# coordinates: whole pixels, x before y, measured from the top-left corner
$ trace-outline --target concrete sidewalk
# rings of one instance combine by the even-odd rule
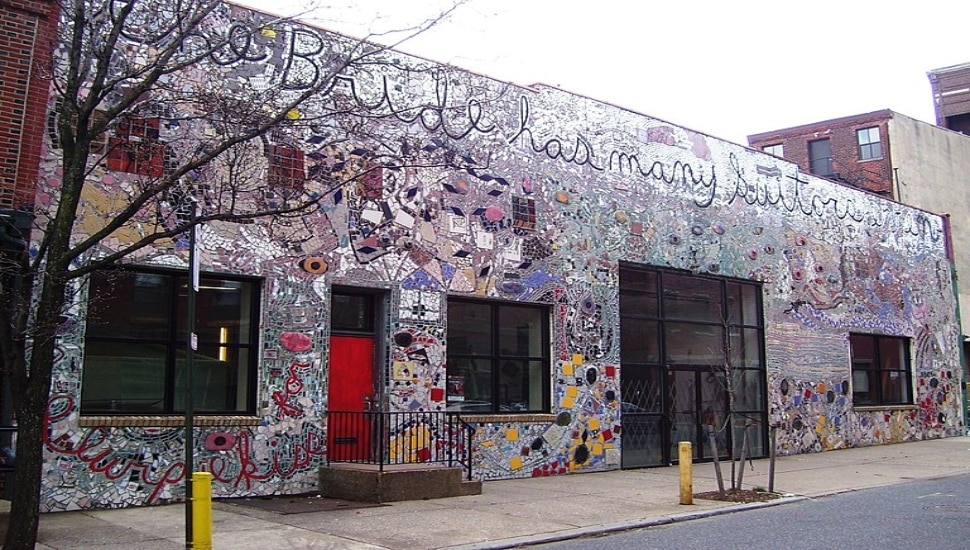
[[[909,481],[970,473],[970,437],[960,437],[929,441],[834,451],[777,458],[774,489],[787,497],[762,504],[732,504],[695,498],[693,505],[679,505],[679,468],[671,467],[485,482],[482,495],[433,500],[397,502],[379,506],[300,513],[279,513],[235,502],[214,502],[213,547],[217,549],[357,548],[416,549],[469,549],[502,548],[679,521],[762,506],[782,504],[793,500]],[[48,514],[41,517],[38,548],[172,549],[184,548],[184,507],[180,505]],[[769,460],[755,460],[745,471],[744,488],[768,487]],[[694,493],[717,489],[713,464],[693,465]]]

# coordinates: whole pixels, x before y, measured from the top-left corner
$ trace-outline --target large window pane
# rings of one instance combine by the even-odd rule
[[[905,373],[897,371],[881,372],[883,402],[889,404],[905,404],[911,401],[909,384],[909,380]]]
[[[549,360],[548,308],[528,305],[456,300],[448,300],[448,357],[446,398],[449,410],[468,412],[539,412],[548,410]]]
[[[761,364],[761,352],[760,348],[761,340],[761,334],[759,329],[753,328],[743,328],[731,327],[730,332],[730,346],[731,366],[736,368],[743,367],[759,367]]]
[[[666,319],[676,319],[711,322],[718,322],[722,320],[721,296],[721,285],[719,281],[690,276],[673,274],[665,274],[663,278],[663,300],[664,307],[663,314]]]
[[[623,390],[621,408],[621,413],[662,413],[662,369],[658,367],[624,366],[622,371],[623,383]]]
[[[486,356],[492,354],[492,311],[488,304],[452,301],[448,305],[448,335],[447,342],[449,351],[465,355],[477,355]]]
[[[541,356],[543,343],[543,322],[544,311],[529,307],[503,306],[499,311],[499,354],[503,356],[511,355],[520,357]]]
[[[493,410],[491,361],[483,359],[463,358],[449,358],[447,370],[448,388],[447,399],[449,406],[459,410],[488,411]]]
[[[657,273],[632,269],[627,269],[621,268],[620,275],[620,299],[624,306],[623,315],[637,317],[657,317],[659,313],[659,305],[657,285]]]
[[[657,415],[627,414],[622,419],[623,446],[622,461],[625,468],[649,465],[666,465],[663,450],[664,433],[665,429],[663,418]]]
[[[729,323],[753,326],[760,326],[760,318],[758,302],[759,287],[750,284],[728,283],[727,287],[728,293],[728,319]]]
[[[184,272],[118,269],[93,273],[90,279],[89,302],[82,383],[81,407],[84,414],[175,414],[184,411],[188,310],[188,286]],[[255,321],[258,317],[259,284],[252,280],[210,277],[202,276],[196,300],[196,332],[200,346],[193,354],[194,409],[202,413],[254,413],[255,370],[252,366],[256,350]]]
[[[82,409],[87,409],[111,412],[148,411],[163,412],[166,384],[167,347],[157,344],[133,344],[121,346],[105,342],[89,341],[85,347],[85,361],[82,373]]]
[[[667,362],[686,365],[706,365],[723,366],[725,362],[723,334],[723,330],[720,326],[667,322],[665,326],[664,336]]]
[[[879,352],[880,368],[884,370],[899,370],[903,368],[905,364],[905,359],[904,354],[905,350],[904,341],[897,339],[884,338],[879,340]]]
[[[200,346],[193,358],[193,379],[195,390],[193,397],[193,410],[200,412],[214,412],[239,409],[248,410],[250,397],[247,390],[249,368],[247,356],[239,353],[239,348],[221,348],[214,346]],[[175,391],[175,410],[181,412],[185,410],[185,353],[178,356]]]
[[[759,416],[742,412],[737,414],[733,415],[733,424],[736,428],[735,440],[735,444],[739,453],[746,437],[747,443],[747,451],[746,456],[753,457],[766,456],[768,453],[768,448],[766,440],[766,431],[755,422],[750,425],[746,426],[746,423],[757,419]]]
[[[763,371],[752,369],[740,369],[734,368],[731,373],[734,410],[739,411],[756,411],[764,410],[766,406],[766,399],[764,391]]]
[[[624,362],[647,363],[655,363],[660,361],[659,340],[659,322],[625,317],[621,319],[621,355]]]
[[[858,365],[865,368],[873,368],[875,361],[876,340],[873,336],[863,335],[855,335],[850,335],[850,341],[852,358],[854,365]]]
[[[88,302],[87,336],[125,337],[143,339],[167,339],[170,333],[172,281],[170,277],[149,273],[110,270],[95,272],[91,277],[91,290]]]
[[[543,363],[539,361],[522,361],[505,359],[499,369],[499,394],[498,399],[500,411],[520,411],[541,410],[543,405]]]
[[[196,315],[195,332],[200,342],[239,343],[249,344],[251,330],[250,321],[252,304],[250,298],[253,293],[251,282],[239,281],[223,281],[203,278],[196,299]],[[179,327],[179,339],[185,339],[185,324],[187,320],[187,307],[186,278],[179,281],[179,295],[176,319]]]
[[[878,371],[874,370],[865,370],[861,368],[859,364],[854,363],[853,367],[852,376],[853,400],[855,405],[869,405],[878,403],[878,392],[876,388],[879,384],[878,375]]]
[[[810,172],[817,175],[824,176],[828,176],[833,174],[832,161],[832,152],[830,140],[828,138],[808,142],[810,163]]]

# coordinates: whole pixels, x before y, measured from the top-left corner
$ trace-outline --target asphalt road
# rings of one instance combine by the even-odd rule
[[[916,481],[818,498],[767,508],[758,509],[611,535],[562,542],[534,547],[579,550],[639,550],[650,549],[707,550],[717,549],[774,550],[790,548],[807,549],[864,549],[883,550],[902,549],[965,550],[970,547],[970,474],[937,479]]]

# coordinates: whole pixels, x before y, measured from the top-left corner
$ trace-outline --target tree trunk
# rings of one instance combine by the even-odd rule
[[[22,382],[14,385],[13,399],[18,429],[17,434],[15,477],[8,528],[3,548],[7,550],[34,550],[36,542],[39,522],[39,513],[47,408],[50,392],[56,342],[57,320],[64,303],[64,284],[46,280],[44,286],[44,291],[37,304],[36,331],[32,334],[33,344],[30,354],[29,375],[25,378],[22,373],[14,378]]]
[[[44,414],[36,411],[46,411],[47,398],[46,393],[42,396],[36,394],[40,392],[32,386],[27,394],[20,397],[20,406],[16,407],[18,427],[16,452],[15,479],[7,532],[3,548],[7,550],[34,550],[36,542],[39,518],[40,483],[43,460],[43,442]],[[41,384],[30,384],[36,386]]]

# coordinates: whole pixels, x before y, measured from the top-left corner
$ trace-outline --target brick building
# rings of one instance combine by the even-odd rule
[[[933,93],[936,117],[936,124],[941,127],[965,134],[970,134],[970,63],[956,65],[937,69],[927,72],[932,87]]]
[[[0,188],[0,208],[21,208],[31,205],[36,187],[45,122],[48,90],[50,85],[50,52],[56,38],[58,2],[51,0],[3,0],[0,4],[0,23],[4,30],[0,40],[0,99]]]
[[[893,115],[889,109],[834,119],[747,136],[750,146],[793,162],[806,172],[887,197],[895,197],[890,145],[888,138],[888,124]]]
[[[51,52],[56,36],[59,4],[52,0],[1,0],[0,5],[0,69],[0,247],[12,245],[22,250],[24,238],[30,231],[29,212],[32,208],[38,181],[43,138],[43,131],[49,93]],[[6,374],[0,380],[0,482],[4,496],[10,496],[11,486],[7,477],[13,469],[15,432],[9,378]]]

